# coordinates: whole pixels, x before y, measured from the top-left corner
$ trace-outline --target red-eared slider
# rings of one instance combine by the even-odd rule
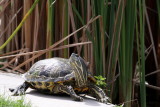
[[[76,94],[77,93],[89,93],[99,101],[105,103],[109,102],[109,99],[105,94],[102,89],[95,85],[96,81],[95,79],[88,70],[87,65],[87,63],[81,57],[76,54],[72,53],[72,54],[69,59],[59,58],[53,58],[49,59],[41,60],[37,62],[30,68],[28,72],[25,73],[23,77],[24,77],[25,81],[23,84],[14,89],[10,89],[10,90],[13,94],[14,95],[21,95],[25,93],[25,92],[29,87],[45,93],[55,94],[56,93],[65,93],[71,96],[74,100],[78,101],[82,101],[84,99]]]

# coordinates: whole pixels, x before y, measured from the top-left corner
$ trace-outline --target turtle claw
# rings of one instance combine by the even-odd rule
[[[79,96],[78,96],[73,100],[78,101],[83,101],[83,98]]]
[[[12,92],[12,96],[16,96],[23,95],[25,94],[25,90],[23,89],[18,89],[20,88],[14,89],[10,89],[12,88],[8,89]]]
[[[107,104],[107,103],[111,103],[111,99],[108,97],[103,97],[105,98],[97,99],[99,102]]]
[[[90,91],[92,96],[96,97],[97,101],[101,102],[106,104],[111,103],[111,99],[108,97],[106,95],[102,89],[95,85],[91,85],[90,88],[91,86]]]

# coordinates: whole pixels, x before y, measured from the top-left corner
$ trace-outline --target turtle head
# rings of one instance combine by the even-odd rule
[[[87,85],[88,71],[88,66],[84,59],[82,58],[78,55],[74,53],[73,52],[69,59],[71,65],[74,69],[75,78],[76,82],[76,85],[79,87],[83,87]]]

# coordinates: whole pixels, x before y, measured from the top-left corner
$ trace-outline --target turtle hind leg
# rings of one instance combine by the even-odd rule
[[[72,100],[79,101],[83,101],[83,98],[77,95],[73,89],[72,86],[62,85],[56,85],[58,86],[54,86],[56,87],[52,90],[56,93],[61,92],[65,93],[69,95],[74,99]]]
[[[13,88],[9,88],[9,90],[14,94],[11,94],[15,96],[22,95],[25,93],[25,92],[29,87],[30,86],[28,82],[24,82],[23,84],[14,89]]]
[[[106,95],[102,89],[95,85],[91,85],[90,88],[90,92],[92,96],[96,97],[96,99],[100,102],[105,103],[108,104],[106,103],[111,103],[111,99],[108,97]]]

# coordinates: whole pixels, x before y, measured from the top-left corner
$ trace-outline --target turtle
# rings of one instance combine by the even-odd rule
[[[73,100],[78,101],[83,101],[83,98],[78,94],[85,93],[83,94],[88,94],[95,98],[100,102],[104,103],[108,103],[110,102],[110,98],[106,96],[105,92],[99,87],[96,84],[96,80],[93,75],[88,69],[88,63],[81,57],[78,54],[72,53],[70,57],[68,59],[57,57],[41,60],[32,65],[32,66],[29,70],[29,71],[24,74],[23,75],[24,81],[25,79],[24,83],[19,86],[15,88],[9,88],[9,89],[12,93],[12,95],[16,96],[25,94],[25,91],[29,88],[35,89],[41,92],[51,94],[57,94],[64,93],[70,95]]]

